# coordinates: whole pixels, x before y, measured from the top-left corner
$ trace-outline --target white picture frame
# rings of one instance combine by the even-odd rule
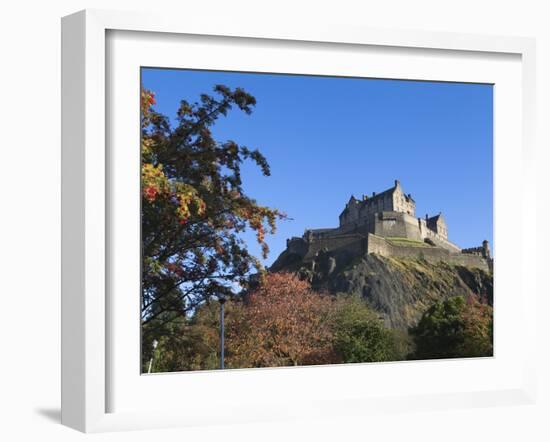
[[[536,300],[535,270],[526,264],[531,256],[536,256],[536,244],[526,240],[526,233],[521,226],[516,250],[521,256],[521,312],[518,319],[523,331],[523,353],[518,356],[516,377],[507,384],[500,382],[485,388],[479,387],[452,392],[439,385],[424,394],[395,391],[385,394],[370,395],[362,392],[349,396],[335,390],[323,397],[299,397],[300,392],[285,403],[283,398],[269,406],[245,395],[233,413],[221,408],[208,413],[199,406],[193,414],[172,403],[165,407],[114,410],[109,403],[109,396],[114,387],[111,375],[113,356],[108,329],[117,318],[113,316],[107,290],[109,286],[109,245],[117,229],[109,229],[111,200],[108,171],[115,165],[109,163],[107,121],[112,117],[108,102],[108,56],[114,56],[108,49],[107,34],[114,32],[139,32],[159,36],[211,36],[259,41],[283,42],[287,45],[312,44],[337,45],[341,47],[370,47],[382,51],[399,48],[403,51],[430,50],[434,57],[446,54],[472,54],[480,60],[495,53],[518,58],[521,72],[517,90],[521,111],[510,116],[517,130],[522,170],[516,171],[522,184],[515,189],[524,207],[535,207],[536,196],[534,172],[535,42],[527,38],[349,28],[344,26],[308,25],[297,27],[257,22],[244,24],[209,21],[186,21],[185,26],[175,17],[92,10],[87,10],[62,18],[62,372],[62,423],[85,432],[209,424],[213,422],[238,422],[346,414],[367,414],[375,410],[394,411],[495,405],[514,403],[532,403],[536,394],[534,347]],[[307,383],[314,370],[323,370],[327,376],[338,376],[338,370],[346,370],[346,376],[360,376],[364,370],[399,371],[396,365],[377,365],[373,369],[361,364],[352,367],[299,368],[288,370],[259,370],[254,379],[255,388],[267,388],[270,381]],[[445,363],[435,361],[443,371],[463,371],[477,368],[460,361]],[[234,370],[231,375],[243,391],[252,374],[246,370]],[[154,382],[161,382],[164,388],[178,388],[174,378],[157,376],[147,388],[151,389]],[[214,386],[223,384],[226,373],[199,373],[201,379],[210,376]],[[431,369],[426,364],[415,371]],[[230,403],[220,401],[226,408]]]

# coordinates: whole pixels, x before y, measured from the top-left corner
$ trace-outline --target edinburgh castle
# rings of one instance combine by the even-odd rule
[[[339,226],[334,228],[306,229],[302,237],[294,237],[287,240],[287,247],[271,268],[275,270],[296,261],[307,263],[314,267],[320,256],[329,257],[370,254],[372,253],[387,257],[405,257],[421,258],[432,263],[442,261],[452,264],[489,270],[493,270],[488,241],[484,241],[479,247],[463,249],[448,239],[448,227],[441,212],[434,216],[416,217],[416,204],[411,194],[405,194],[397,179],[393,187],[380,193],[373,193],[369,196],[363,195],[360,200],[352,196],[339,216]]]

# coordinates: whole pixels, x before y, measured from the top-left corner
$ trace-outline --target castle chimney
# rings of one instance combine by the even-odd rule
[[[395,187],[398,187],[400,185],[400,181],[398,180],[396,180],[394,181]]]
[[[426,214],[425,216],[426,222],[428,219],[428,214]]]
[[[376,194],[376,192],[372,192],[372,193],[373,198]]]

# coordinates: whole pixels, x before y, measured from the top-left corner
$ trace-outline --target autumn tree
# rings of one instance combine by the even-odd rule
[[[253,96],[239,88],[231,89],[218,84],[212,95],[202,94],[198,102],[181,101],[175,124],[154,110],[155,98],[153,92],[143,89],[141,93],[141,107],[142,271],[142,324],[145,343],[151,341],[153,336],[174,319],[187,315],[207,300],[214,297],[232,295],[236,287],[246,286],[249,274],[263,271],[260,261],[250,254],[240,234],[247,229],[253,229],[265,255],[269,252],[264,236],[275,231],[277,220],[285,217],[280,211],[260,205],[245,194],[242,187],[241,165],[246,159],[255,162],[265,176],[270,176],[269,165],[260,152],[238,144],[234,141],[219,142],[213,138],[212,126],[234,108],[250,115],[256,102]]]
[[[155,98],[152,92],[141,89],[141,107],[142,271],[141,317],[142,321],[142,361],[150,359],[153,339],[160,339],[174,333],[174,326],[180,331],[183,319],[191,314],[203,303],[216,296],[230,296],[241,287],[246,287],[250,273],[262,273],[263,269],[259,260],[250,254],[240,234],[248,228],[255,232],[264,256],[269,252],[264,235],[275,232],[276,221],[285,217],[280,211],[263,206],[243,193],[240,166],[246,159],[255,162],[266,177],[270,174],[269,165],[260,152],[238,144],[231,140],[220,143],[212,136],[212,127],[218,119],[225,116],[234,108],[250,115],[255,104],[255,98],[240,88],[232,90],[219,84],[212,95],[203,94],[198,102],[181,101],[174,124],[165,116],[154,110]]]
[[[426,311],[416,327],[412,328],[411,332],[416,346],[416,350],[413,355],[413,359],[424,359],[470,357],[493,356],[493,308],[473,295],[463,297],[459,296],[450,298],[444,301],[439,301]]]
[[[228,367],[267,367],[329,363],[336,362],[332,346],[332,330],[331,325],[333,301],[330,296],[314,292],[308,283],[289,273],[268,273],[259,287],[248,295],[240,316],[235,317],[227,338]]]

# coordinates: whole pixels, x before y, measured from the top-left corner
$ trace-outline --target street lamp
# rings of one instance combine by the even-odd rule
[[[154,341],[153,339],[152,346],[153,350],[149,363],[148,370],[148,374],[150,374],[152,369],[152,365],[154,357],[155,349],[156,349],[158,345],[158,341],[155,339]]]
[[[224,369],[224,305],[226,301],[226,298],[222,295],[218,296],[218,298],[220,305],[220,369]]]

